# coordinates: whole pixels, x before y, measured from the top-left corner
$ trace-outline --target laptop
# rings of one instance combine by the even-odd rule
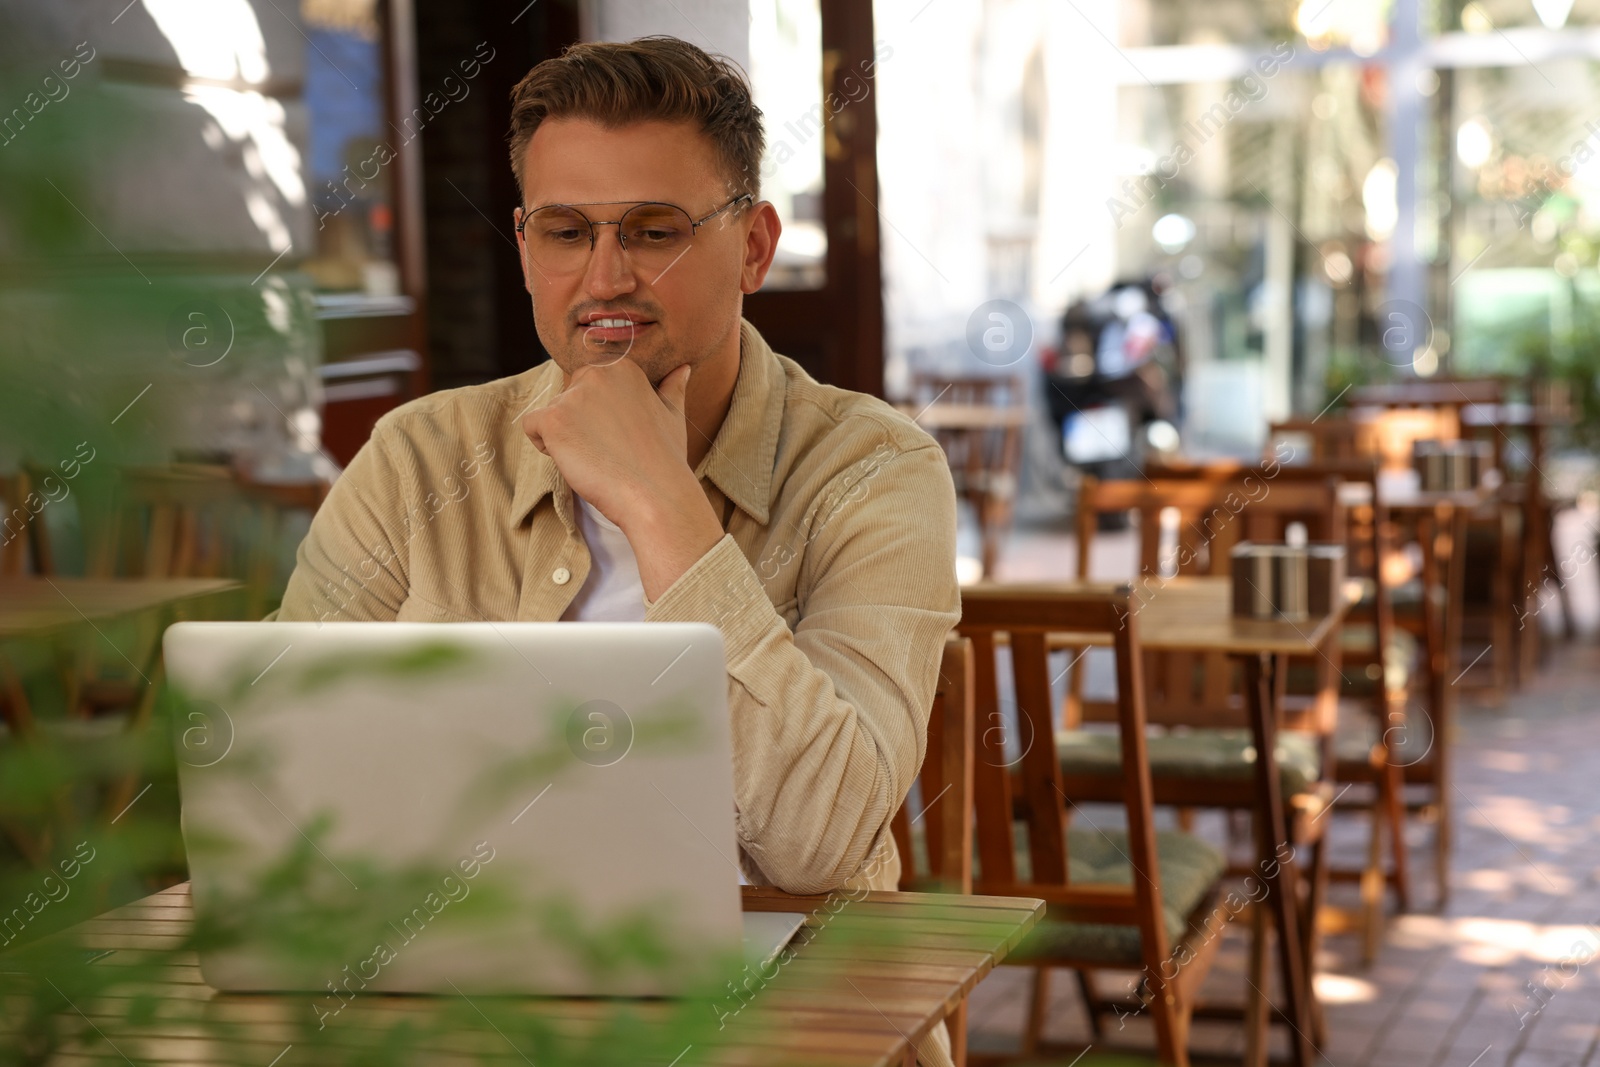
[[[683,623],[181,623],[164,633],[165,662],[173,693],[183,836],[188,857],[202,977],[218,990],[566,995],[683,995],[740,967],[768,965],[804,921],[801,914],[742,912],[724,646],[715,626]]]

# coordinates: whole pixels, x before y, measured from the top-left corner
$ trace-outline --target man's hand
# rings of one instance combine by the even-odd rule
[[[628,359],[605,366],[582,366],[571,375],[565,389],[549,405],[524,415],[520,424],[534,446],[551,457],[571,489],[622,529],[637,555],[645,595],[652,602],[723,537],[721,525],[687,461],[689,427],[684,412],[690,368],[686,364],[670,372],[654,390],[643,371]]]

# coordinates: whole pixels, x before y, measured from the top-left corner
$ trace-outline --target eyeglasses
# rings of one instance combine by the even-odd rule
[[[524,237],[530,258],[542,269],[556,275],[584,270],[595,245],[598,226],[618,226],[618,241],[634,264],[645,269],[665,269],[686,251],[691,240],[701,226],[745,201],[753,202],[753,196],[747,193],[736,197],[696,221],[681,207],[659,202],[644,202],[627,209],[617,221],[593,221],[577,208],[590,205],[548,205],[524,215],[515,228]]]

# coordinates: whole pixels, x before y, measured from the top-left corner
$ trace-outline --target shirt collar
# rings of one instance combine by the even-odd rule
[[[710,481],[732,502],[763,526],[769,521],[773,472],[786,393],[782,369],[775,354],[752,325],[740,320],[740,369],[728,412],[710,450],[695,474]],[[519,526],[546,496],[566,488],[553,460],[533,446],[519,430],[520,451],[510,518],[512,526]],[[527,387],[519,393],[518,416],[553,401],[563,384],[562,372],[552,360],[527,373]]]

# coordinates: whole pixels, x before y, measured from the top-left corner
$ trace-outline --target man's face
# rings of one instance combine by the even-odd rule
[[[568,270],[549,270],[530,249],[527,235],[518,235],[523,271],[540,340],[566,374],[588,364],[607,364],[624,357],[636,362],[654,385],[680,364],[697,365],[726,348],[726,339],[737,330],[744,292],[753,292],[763,279],[772,254],[749,236],[756,211],[743,203],[700,226],[671,263],[646,263],[648,257],[623,250],[617,226],[595,226],[594,251]],[[676,205],[696,221],[718,209],[739,193],[718,166],[711,141],[691,123],[646,122],[610,129],[585,119],[555,119],[542,122],[530,142],[524,162],[525,212],[554,204],[571,204],[595,223],[616,221],[635,203],[658,202]]]

